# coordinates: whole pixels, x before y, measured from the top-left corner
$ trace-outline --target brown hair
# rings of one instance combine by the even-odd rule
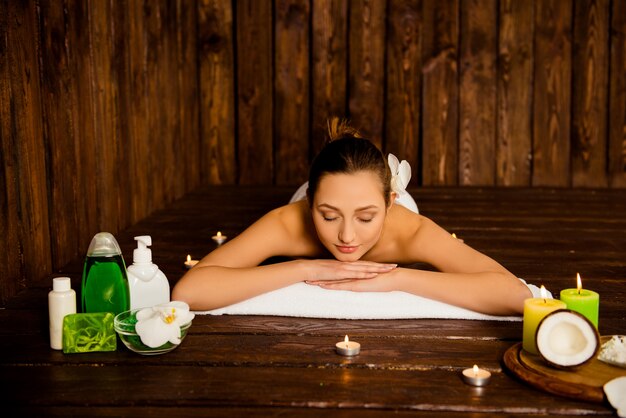
[[[372,171],[380,178],[383,189],[383,194],[386,206],[390,204],[391,180],[391,174],[383,154],[370,140],[363,138],[357,130],[351,126],[347,120],[334,117],[328,121],[328,142],[314,159],[310,169],[307,196],[311,206],[321,178],[328,174],[350,174],[362,171]]]

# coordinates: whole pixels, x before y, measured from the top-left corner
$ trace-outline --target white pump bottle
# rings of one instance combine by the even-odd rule
[[[133,264],[127,268],[127,273],[130,291],[130,305],[131,309],[143,308],[170,302],[170,290],[169,283],[163,272],[159,269],[157,265],[152,263],[152,257],[151,250],[147,247],[152,245],[151,235],[133,237],[137,242],[137,247],[134,251],[133,256]]]

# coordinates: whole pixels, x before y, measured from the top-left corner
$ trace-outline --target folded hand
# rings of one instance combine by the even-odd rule
[[[309,284],[318,286],[324,289],[335,290],[349,290],[353,292],[390,292],[393,290],[397,290],[391,276],[393,271],[386,273],[381,273],[370,279],[350,279],[330,281],[324,281],[306,282]]]
[[[356,280],[371,279],[376,277],[380,274],[386,273],[394,269],[398,265],[380,263],[369,261],[364,261],[344,262],[336,260],[306,260],[306,275],[308,284],[318,285],[329,282],[340,282],[348,280]]]

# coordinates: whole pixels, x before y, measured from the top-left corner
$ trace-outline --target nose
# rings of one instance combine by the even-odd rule
[[[345,221],[341,223],[341,227],[338,234],[338,238],[341,243],[345,244],[349,244],[354,241],[355,237],[355,232],[351,222]]]

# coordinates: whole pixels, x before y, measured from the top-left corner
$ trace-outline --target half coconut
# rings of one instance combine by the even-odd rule
[[[594,358],[598,351],[600,344],[599,335],[595,327],[586,317],[579,313],[568,309],[561,309],[552,312],[544,317],[538,325],[536,333],[536,347],[539,354],[548,364],[558,368],[574,368],[582,365]]]

